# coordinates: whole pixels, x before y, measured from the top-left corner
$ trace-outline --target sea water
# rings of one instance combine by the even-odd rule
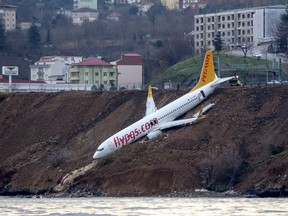
[[[175,216],[179,215],[208,216],[240,216],[244,215],[255,216],[288,216],[288,199],[284,198],[175,198],[141,197],[118,198],[110,197],[80,198],[12,198],[0,197],[0,216],[19,215],[24,216],[35,215],[40,216],[44,215],[55,216],[61,215],[70,216],[87,215],[110,216],[126,216],[151,215],[155,216],[160,215],[171,215]]]

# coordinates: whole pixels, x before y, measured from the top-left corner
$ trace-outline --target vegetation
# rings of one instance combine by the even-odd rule
[[[16,63],[19,67],[19,73],[21,78],[29,79],[29,62],[34,62],[44,55],[66,54],[73,55],[81,55],[85,57],[96,56],[100,55],[107,61],[114,61],[120,58],[121,54],[128,52],[135,52],[143,55],[144,69],[144,79],[146,83],[150,82],[152,77],[159,77],[160,82],[166,73],[170,73],[173,68],[162,74],[167,69],[177,63],[193,56],[193,41],[184,36],[193,30],[194,21],[193,20],[195,14],[205,12],[214,12],[220,9],[232,9],[241,7],[265,5],[271,1],[215,0],[208,0],[208,6],[205,10],[191,9],[168,11],[158,0],[144,16],[140,14],[137,7],[128,5],[113,5],[113,11],[117,12],[122,15],[117,23],[106,19],[107,15],[112,12],[110,11],[104,0],[99,1],[99,19],[94,22],[87,22],[80,26],[72,24],[71,19],[61,14],[57,14],[56,11],[72,10],[73,6],[73,0],[27,0],[23,1],[15,0],[10,0],[9,3],[17,6],[17,19],[31,22],[36,24],[41,24],[41,28],[37,28],[34,24],[27,32],[18,30],[4,34],[0,32],[0,55],[2,62],[7,64]],[[188,77],[186,71],[190,71],[190,67],[177,72],[178,76],[177,81],[182,81]],[[285,1],[278,0],[272,2],[276,4],[285,3]],[[167,78],[168,80],[175,77],[175,75]],[[186,82],[192,82],[190,78]]]
[[[223,42],[221,36],[221,32],[217,32],[215,39],[213,40],[213,44],[215,49],[218,53],[219,56],[219,52],[222,51],[223,46]]]
[[[1,21],[0,24],[0,52],[4,50],[5,50],[6,44],[6,37],[5,32],[4,25]]]
[[[272,68],[272,62],[264,60],[259,60],[255,58],[247,58],[239,57],[235,56],[225,55],[225,53],[221,53],[217,56],[214,55],[214,59],[216,70],[218,69],[217,63],[219,56],[220,68],[220,76],[227,76],[236,74],[240,76],[240,80],[248,80],[248,77],[252,75],[253,76],[258,75],[266,77],[265,68]],[[174,82],[179,82],[185,86],[189,86],[196,83],[199,77],[200,72],[203,64],[204,55],[199,55],[182,61],[174,65],[157,76],[153,84],[158,86],[170,80]],[[263,72],[256,72],[256,69],[260,69],[258,68],[263,69]],[[230,70],[221,71],[221,68],[232,69]],[[231,70],[237,68],[237,71]]]
[[[288,7],[287,5],[286,13],[282,14],[281,18],[279,19],[281,20],[279,26],[278,25],[277,37],[277,41],[276,39],[279,48],[278,51],[283,52],[287,52],[288,55]]]

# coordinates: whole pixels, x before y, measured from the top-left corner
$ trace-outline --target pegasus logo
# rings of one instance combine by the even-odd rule
[[[207,54],[204,65],[202,76],[201,80],[205,83],[206,81],[206,77],[208,76],[206,76],[208,71],[209,63],[211,56],[210,52],[209,54]]]

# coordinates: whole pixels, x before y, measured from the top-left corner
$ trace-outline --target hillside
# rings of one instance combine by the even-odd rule
[[[272,196],[287,195],[288,177],[288,85],[284,86],[236,87],[218,88],[206,102],[216,102],[215,106],[202,121],[196,124],[167,131],[155,140],[143,140],[123,148],[112,155],[98,161],[93,161],[92,156],[100,143],[111,135],[142,117],[145,111],[146,91],[85,92],[37,93],[13,93],[0,95],[0,191],[2,195],[45,193],[57,192],[57,194],[67,193],[118,196],[153,195],[165,195],[173,193],[191,192],[200,188],[221,191],[232,189],[241,193],[250,193],[262,196]],[[154,92],[154,98],[158,108],[164,105],[187,92],[183,90],[160,90]],[[190,111],[186,117],[194,114]]]

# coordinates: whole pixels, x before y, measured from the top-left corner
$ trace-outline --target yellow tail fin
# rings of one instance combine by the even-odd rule
[[[152,98],[153,97],[152,94],[152,88],[150,84],[148,87],[148,98]]]
[[[195,90],[211,82],[217,78],[216,73],[215,75],[214,64],[212,50],[208,50],[206,53],[205,58],[203,64],[201,73],[200,78],[197,84],[191,91]]]

